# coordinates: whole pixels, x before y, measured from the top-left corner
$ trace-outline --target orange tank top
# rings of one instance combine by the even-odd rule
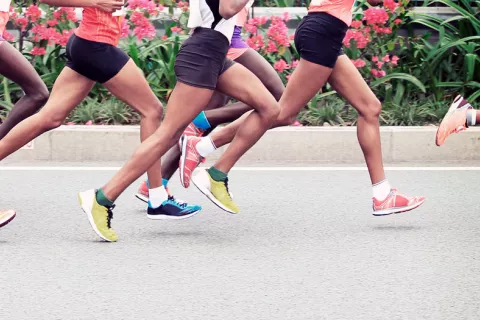
[[[355,0],[312,0],[308,12],[325,12],[341,20],[348,26],[350,26],[352,19],[352,13],[355,2]]]
[[[74,32],[77,36],[90,41],[106,43],[115,46],[118,44],[121,34],[121,27],[124,16],[122,15],[114,15],[113,13],[94,8],[83,8],[82,20],[78,29]]]
[[[236,18],[236,24],[234,25],[238,26],[243,27],[247,21],[248,15],[249,10],[252,5],[254,1],[255,0],[250,0],[246,5],[241,11],[237,13]]]
[[[6,26],[9,20],[9,12],[0,11],[0,37],[2,36],[6,28]]]

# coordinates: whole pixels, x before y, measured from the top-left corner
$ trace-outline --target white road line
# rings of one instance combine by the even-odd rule
[[[87,167],[77,166],[73,167],[69,166],[0,166],[0,171],[117,171],[122,167]],[[367,167],[234,167],[231,171],[367,171]],[[385,167],[385,171],[480,171],[480,167],[406,167],[402,167]]]

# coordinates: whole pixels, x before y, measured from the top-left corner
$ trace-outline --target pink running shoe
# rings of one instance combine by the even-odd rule
[[[181,150],[182,146],[182,140],[183,136],[194,137],[202,137],[205,132],[205,131],[197,127],[192,123],[190,123],[184,131],[182,136],[179,141],[179,146]]]
[[[181,150],[182,154],[179,162],[179,166],[180,180],[183,187],[188,188],[190,183],[191,176],[193,172],[203,160],[203,157],[197,152],[196,147],[197,143],[201,140],[197,137],[193,137],[183,136],[181,140]]]
[[[149,190],[146,181],[143,181],[138,190],[136,195],[135,196],[140,200],[146,203],[148,203],[149,199]],[[167,193],[171,196],[168,187],[166,189]],[[177,200],[178,202],[178,199]]]
[[[457,96],[440,124],[436,134],[436,145],[441,146],[445,141],[450,134],[454,133],[458,133],[467,129],[466,121],[467,111],[474,108],[461,96]]]
[[[16,212],[13,210],[0,210],[0,227],[2,227],[6,225],[12,221],[16,216]]]
[[[392,214],[396,214],[406,212],[414,209],[418,207],[424,203],[426,197],[408,197],[404,195],[398,193],[397,189],[392,189],[390,193],[387,198],[382,201],[373,198],[373,216],[383,216]]]

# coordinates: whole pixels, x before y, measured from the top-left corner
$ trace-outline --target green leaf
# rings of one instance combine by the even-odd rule
[[[386,82],[393,80],[400,80],[407,81],[411,83],[421,90],[421,91],[425,93],[426,91],[425,86],[415,77],[409,74],[403,73],[391,73],[393,74],[389,74],[384,77],[375,80],[375,81],[371,82],[370,87],[374,88],[375,87]]]

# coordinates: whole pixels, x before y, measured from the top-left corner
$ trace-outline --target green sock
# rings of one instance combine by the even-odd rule
[[[227,174],[219,170],[212,166],[208,169],[207,170],[213,180],[218,181],[225,181],[227,178]]]
[[[96,200],[101,206],[110,207],[114,204],[114,202],[108,199],[105,195],[102,189],[99,189],[96,194]]]

